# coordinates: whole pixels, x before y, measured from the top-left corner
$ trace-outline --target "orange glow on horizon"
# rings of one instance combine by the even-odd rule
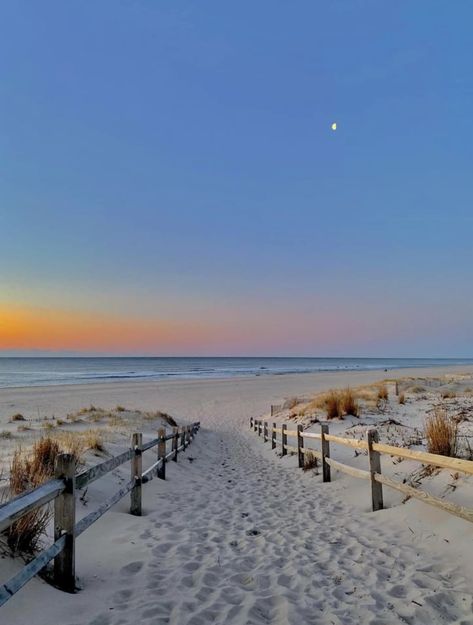
[[[165,351],[192,347],[197,344],[204,343],[215,333],[212,328],[173,322],[167,320],[130,318],[91,312],[82,312],[18,306],[1,306],[0,311],[0,350],[52,350],[105,351],[109,352],[132,351],[152,352],[157,350]]]
[[[354,317],[340,307],[300,311],[296,302],[290,307],[262,307],[253,311],[241,306],[210,307],[205,311],[200,310],[197,318],[192,318],[192,312],[188,310],[189,319],[179,320],[120,315],[101,312],[70,310],[4,303],[0,307],[0,351],[93,352],[91,353],[158,355],[231,355],[272,354],[276,349],[281,353],[306,353],[310,351],[322,353],[340,345],[345,349],[357,342],[375,341],[386,334],[387,317],[373,319],[367,314]],[[398,317],[390,320],[390,327],[393,335],[401,331],[406,332],[403,321]]]

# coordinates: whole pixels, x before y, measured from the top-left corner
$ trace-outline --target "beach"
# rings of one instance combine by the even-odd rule
[[[369,508],[368,484],[341,474],[330,484],[323,484],[320,475],[299,470],[294,455],[281,458],[249,430],[249,419],[268,415],[270,404],[280,404],[290,397],[304,397],[329,388],[366,385],[388,378],[473,375],[473,367],[457,367],[399,370],[256,376],[213,380],[180,380],[0,389],[0,420],[6,428],[11,414],[20,413],[28,419],[58,418],[92,405],[108,410],[119,404],[129,410],[163,411],[173,416],[180,425],[200,420],[202,426],[191,447],[168,469],[165,481],[155,480],[144,487],[144,516],[130,517],[126,497],[79,538],[77,545],[77,572],[81,590],[73,595],[62,593],[36,577],[0,610],[1,622],[13,625],[126,625],[136,623],[187,625],[221,624],[246,625],[307,623],[316,624],[473,623],[473,607],[470,583],[473,565],[464,544],[471,544],[473,525],[414,500],[403,504],[400,497],[387,497],[387,509],[374,513]],[[116,470],[113,480],[98,481],[90,488],[88,509],[103,498],[128,471]],[[20,568],[20,562],[4,557],[0,562],[2,580]],[[473,491],[465,478],[457,496],[466,500]],[[341,421],[335,428],[348,427]]]
[[[3,2],[1,130],[0,289],[0,625],[473,625],[473,333],[471,148],[473,93],[473,3],[369,2],[158,2],[136,0],[123,2]]]

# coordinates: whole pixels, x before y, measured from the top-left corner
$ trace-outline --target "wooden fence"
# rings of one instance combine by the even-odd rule
[[[271,440],[271,446],[274,450],[279,444],[283,457],[288,451],[297,453],[299,467],[304,467],[306,454],[311,454],[321,461],[323,482],[331,482],[331,469],[340,471],[353,477],[370,481],[372,506],[373,511],[383,509],[383,485],[396,490],[409,497],[415,498],[473,523],[473,510],[435,497],[421,490],[394,480],[381,473],[381,454],[400,458],[414,460],[421,463],[473,475],[473,461],[466,460],[398,447],[379,442],[377,429],[367,430],[367,440],[348,438],[330,434],[328,423],[321,424],[321,432],[304,432],[302,425],[298,425],[296,430],[288,430],[286,424],[278,425],[274,422],[272,426],[266,421],[258,420],[251,418],[249,427],[263,437],[264,442]],[[331,444],[340,445],[368,452],[369,470],[364,470],[341,463],[331,457]],[[305,446],[304,440],[313,440],[320,441],[320,450]],[[287,442],[288,438],[296,438],[296,444],[290,446]]]
[[[192,441],[200,427],[200,423],[196,422],[190,426],[174,428],[172,434],[167,434],[163,427],[158,432],[158,437],[144,444],[141,433],[133,434],[130,448],[119,455],[111,458],[76,475],[76,461],[72,454],[59,454],[56,464],[56,473],[55,478],[38,487],[11,500],[0,506],[0,531],[4,530],[24,515],[54,501],[54,543],[40,553],[14,576],[0,587],[0,607],[4,604],[54,558],[53,582],[56,587],[69,592],[75,592],[75,540],[81,534],[130,491],[130,514],[140,516],[142,509],[142,485],[150,481],[156,476],[165,480],[166,464],[169,460],[177,461],[178,453],[185,450]],[[96,509],[76,523],[75,517],[76,503],[76,489],[81,489],[128,461],[131,461],[131,469],[130,480]],[[157,446],[157,460],[147,470],[142,471],[142,453]],[[167,441],[171,441],[171,450],[167,453]]]

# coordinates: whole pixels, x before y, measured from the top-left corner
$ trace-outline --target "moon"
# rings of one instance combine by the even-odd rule
[[[334,131],[337,130],[337,123],[332,123],[331,125],[331,129]]]

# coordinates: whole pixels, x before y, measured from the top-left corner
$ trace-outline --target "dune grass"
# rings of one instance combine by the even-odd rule
[[[446,456],[455,457],[457,450],[457,439],[458,425],[455,420],[451,418],[443,407],[436,407],[433,414],[428,417],[425,422],[425,434],[427,442],[427,448],[428,452]]]
[[[341,393],[341,404],[343,413],[347,415],[358,416],[360,412],[360,408],[359,403],[353,390],[349,386],[343,391]]]
[[[309,471],[313,469],[317,469],[318,467],[318,460],[314,453],[308,452],[307,451],[304,455],[304,463],[303,470],[305,471]]]
[[[388,399],[388,389],[386,384],[383,384],[379,386],[377,395],[377,399],[380,400],[387,401]]]
[[[57,456],[60,452],[59,444],[49,437],[44,437],[35,442],[31,451],[26,452],[19,448],[14,452],[11,464],[8,491],[9,499],[47,482],[54,474],[54,467]],[[24,515],[4,531],[8,545],[13,552],[34,553],[51,517],[52,511],[50,504],[36,509]]]

